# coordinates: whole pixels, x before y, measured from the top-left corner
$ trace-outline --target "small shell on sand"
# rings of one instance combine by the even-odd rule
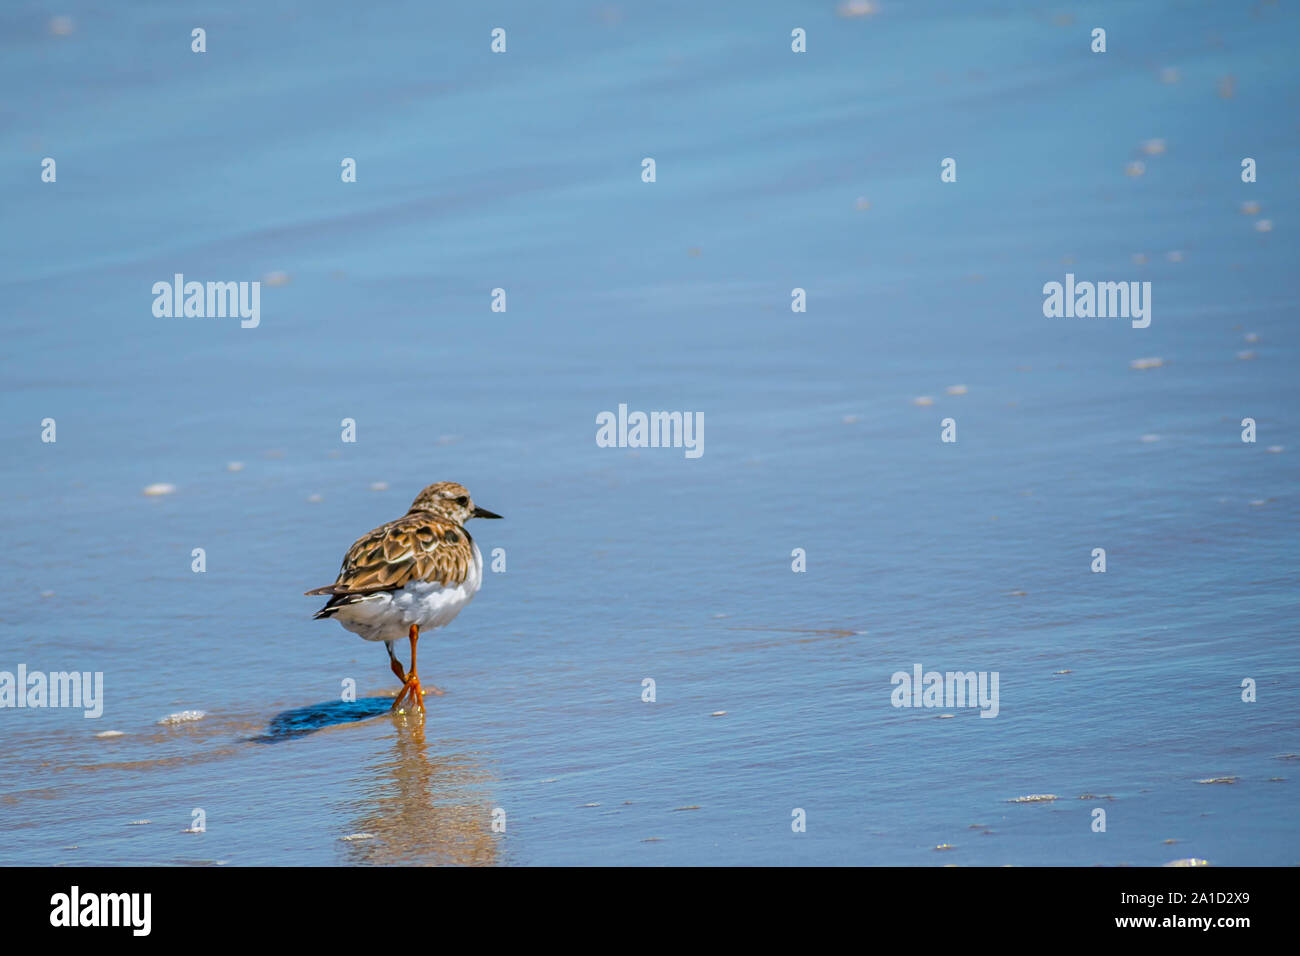
[[[1030,794],[1020,797],[1011,799],[1006,802],[1019,803],[1032,803],[1051,802],[1058,799],[1057,795],[1051,794]]]
[[[1200,779],[1196,781],[1199,784],[1234,784],[1238,782],[1237,776],[1226,776],[1220,777]]]
[[[206,713],[200,710],[187,710],[168,715],[162,718],[157,722],[161,725],[173,725],[197,721],[205,717]]]
[[[176,491],[176,486],[169,483],[156,483],[146,486],[141,492],[147,496],[160,496],[172,494]]]
[[[950,395],[966,395],[968,391],[968,386],[959,384],[960,385],[951,385],[946,388],[946,393]]]
[[[934,404],[934,399],[930,396],[918,396],[912,400],[914,405],[923,406],[929,406]]]
[[[724,710],[719,711],[711,712],[710,716],[715,717],[725,716],[728,712]]]
[[[879,6],[872,0],[844,0],[838,6],[836,12],[840,17],[849,18],[867,17],[879,13]]]
[[[1182,858],[1162,865],[1166,867],[1200,867],[1209,866],[1208,861],[1204,859],[1192,858]]]
[[[1131,360],[1129,364],[1130,368],[1139,370],[1162,367],[1164,363],[1163,357],[1145,357]]]

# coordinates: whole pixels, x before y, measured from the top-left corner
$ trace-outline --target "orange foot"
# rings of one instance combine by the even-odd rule
[[[419,709],[423,713],[425,709],[423,698],[423,691],[418,676],[412,671],[406,675],[403,687],[396,697],[392,707],[392,712],[398,712],[404,700],[408,700],[410,704]]]

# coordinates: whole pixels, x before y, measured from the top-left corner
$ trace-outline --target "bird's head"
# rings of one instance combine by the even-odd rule
[[[427,486],[417,495],[407,513],[422,511],[429,512],[451,519],[462,526],[469,518],[501,518],[501,516],[475,505],[467,489],[461,484],[454,482],[439,482]]]

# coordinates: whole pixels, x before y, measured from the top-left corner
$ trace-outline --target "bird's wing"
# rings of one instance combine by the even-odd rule
[[[427,513],[407,515],[372,531],[356,541],[347,552],[335,584],[306,593],[313,594],[365,594],[398,589],[413,581],[436,582],[445,587],[462,584],[467,578],[473,557],[472,539],[464,529],[451,520]]]

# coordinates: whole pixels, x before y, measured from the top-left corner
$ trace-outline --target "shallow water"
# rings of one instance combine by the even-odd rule
[[[1296,622],[1296,151],[1295,10],[1275,4],[1096,3],[1069,19],[1002,3],[884,4],[873,17],[836,17],[835,4],[500,5],[490,13],[273,1],[218,16],[184,6],[10,3],[0,13],[3,342],[1,512],[5,545],[0,670],[104,672],[104,716],[66,709],[0,709],[0,864],[643,864],[1158,864],[1191,856],[1222,865],[1300,863]],[[427,721],[385,714],[395,684],[381,649],[311,615],[352,539],[404,511],[422,485],[456,479],[507,520],[470,526],[486,555],[503,547],[508,563],[452,626],[422,642]],[[151,286],[179,272],[201,281],[264,280],[258,328],[230,319],[155,319]],[[1152,322],[1043,318],[1043,283],[1079,279],[1152,281]],[[597,448],[595,415],[618,407],[703,412],[705,450]],[[998,672],[1000,713],[891,707],[891,674],[925,670]],[[1092,25],[1109,29],[1109,53],[1087,51]],[[1239,181],[1241,156],[1257,159],[1259,183]],[[508,28],[508,54],[487,50],[496,25]],[[808,30],[808,54],[789,52],[792,27]],[[189,52],[193,26],[207,27],[208,53]],[[58,183],[39,182],[42,157],[57,158]],[[939,182],[940,159],[958,159],[957,183]],[[340,183],[342,157],[357,158],[357,183]],[[790,312],[792,288],[807,289],[808,313]],[[1107,573],[1089,572],[1094,547],[1107,549]],[[71,34],[51,34],[51,14],[71,16]],[[1257,420],[1258,442],[1241,442],[1241,418]],[[657,182],[640,181],[642,157],[657,159]],[[57,442],[39,441],[43,418],[57,420]],[[958,442],[939,441],[945,417],[957,420]]]

